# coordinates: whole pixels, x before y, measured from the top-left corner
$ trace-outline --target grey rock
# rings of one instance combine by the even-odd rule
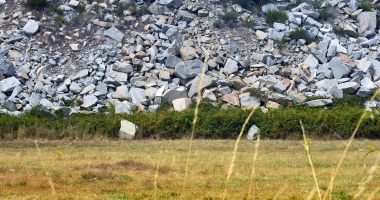
[[[247,140],[256,140],[260,132],[260,130],[256,125],[252,125],[248,131],[247,138]]]
[[[13,63],[7,58],[0,58],[0,73],[1,73],[6,76],[14,76],[15,74],[15,69]]]
[[[332,100],[330,99],[316,99],[318,100],[314,100],[306,102],[304,103],[310,107],[318,107],[330,105],[332,104]]]
[[[343,98],[343,91],[337,87],[336,86],[332,86],[328,88],[327,92],[336,98]]]
[[[173,100],[181,98],[188,98],[188,93],[186,88],[182,87],[175,89],[170,89],[164,92],[162,96],[164,100],[165,100],[170,103],[172,103]]]
[[[286,88],[282,81],[278,81],[275,85],[274,87],[275,91],[280,92],[278,93],[283,93],[286,89]]]
[[[346,83],[342,83],[337,86],[338,88],[339,89],[343,91],[345,93],[352,94],[361,86],[358,83],[354,82],[344,82]]]
[[[348,75],[350,72],[351,71],[347,66],[342,60],[336,57],[332,58],[329,64],[329,65],[332,70],[335,79],[339,79],[346,75]]]
[[[311,67],[309,68],[314,68],[318,67],[319,63],[319,61],[311,54],[310,53],[303,63],[306,64],[307,64]]]
[[[357,68],[365,73],[367,73],[369,69],[373,68],[373,64],[369,61],[361,60],[356,60],[355,63],[357,64]]]
[[[159,105],[151,105],[148,107],[148,111],[152,113],[154,113],[158,112],[161,108],[161,106]]]
[[[328,49],[327,56],[328,59],[332,59],[331,58],[336,56],[337,50],[337,46],[335,45],[330,45]]]
[[[13,101],[8,100],[6,101],[1,105],[4,107],[4,108],[10,111],[17,111],[16,105],[12,102]]]
[[[323,25],[312,18],[310,17],[308,17],[305,22],[305,24],[310,26],[315,27],[319,29],[323,27]]]
[[[110,38],[119,42],[123,41],[124,35],[121,31],[114,27],[112,27],[110,28],[104,32],[104,35]]]
[[[318,90],[319,89],[327,90],[329,87],[334,86],[338,86],[338,82],[337,79],[326,79],[319,81],[314,84],[317,86]]]
[[[278,11],[278,9],[274,4],[270,3],[268,4],[266,4],[262,6],[262,9],[261,9],[263,13],[266,13],[270,10],[274,10]]]
[[[366,77],[367,78],[362,79],[361,82],[361,88],[364,88],[369,90],[373,90],[377,89],[377,87],[370,79]]]
[[[246,108],[255,108],[260,106],[260,99],[256,98],[258,97],[248,96],[242,96],[240,100],[241,106],[241,107]]]
[[[49,100],[45,99],[41,99],[39,104],[44,107],[50,109],[53,105]]]
[[[349,8],[354,12],[360,7],[360,3],[357,1],[353,1],[351,0],[348,5]]]
[[[214,93],[210,90],[205,90],[203,94],[202,99],[207,99],[211,101],[217,101],[217,99]]]
[[[363,97],[367,97],[371,95],[372,93],[372,91],[368,89],[361,87],[360,88],[357,93],[358,96]]]
[[[117,61],[117,62],[114,63],[113,70],[120,72],[127,73],[133,72],[133,68],[131,64],[123,63],[121,63]]]
[[[238,63],[234,60],[233,60],[230,58],[228,58],[225,64],[224,68],[224,72],[228,75],[232,74],[238,71],[239,67],[238,68]]]
[[[159,3],[161,5],[169,7],[173,7],[175,6],[180,7],[182,4],[182,0],[160,0]]]
[[[130,90],[130,94],[132,99],[132,103],[136,104],[141,102],[146,99],[145,94],[145,90],[140,88],[133,88]]]
[[[277,41],[282,41],[284,36],[285,36],[285,33],[284,32],[280,32],[274,29],[269,29],[268,31],[269,35],[268,33],[269,38]]]
[[[228,53],[233,54],[237,52],[237,44],[233,43],[235,44],[228,44],[223,46],[223,48],[225,48]]]
[[[371,47],[372,46],[378,43],[379,41],[380,40],[376,37],[377,38],[370,39],[360,43],[361,46],[365,48]]]
[[[29,20],[27,24],[23,27],[23,32],[27,35],[32,36],[38,32],[39,30],[39,22],[37,22],[33,20]]]
[[[313,56],[317,58],[320,62],[324,64],[325,63],[327,63],[327,59],[325,55],[325,53],[321,52],[323,51],[317,50],[311,46],[310,45],[309,50]]]
[[[72,93],[77,94],[81,92],[82,91],[82,87],[77,83],[76,82],[72,82],[70,86],[70,88],[69,88]]]
[[[197,59],[198,60],[191,60],[179,63],[175,68],[175,70],[174,74],[178,77],[182,79],[187,79],[192,78],[196,76],[200,73],[202,72],[203,65],[204,65],[202,61]],[[207,65],[204,67],[206,67],[205,72],[208,72]]]
[[[43,108],[43,109],[40,110],[42,115],[44,115],[44,116],[58,119],[58,116],[54,113],[48,110]]]
[[[195,77],[196,80],[192,83],[188,93],[188,97],[193,97],[193,96],[198,94],[198,92],[201,81],[200,77]],[[205,75],[203,80],[202,83],[201,87],[201,91],[205,88],[207,88],[211,86],[215,85],[216,82],[212,79],[209,76]]]
[[[184,61],[180,58],[176,56],[170,55],[169,54],[166,60],[165,65],[168,68],[173,69],[180,63]]]
[[[13,91],[13,90],[15,87],[20,85],[21,84],[19,80],[12,76],[13,77],[10,77],[0,81],[0,91],[3,92],[9,92]]]
[[[130,103],[126,101],[124,101],[120,103],[115,106],[115,114],[123,114],[127,113],[128,114],[132,114],[132,107]]]
[[[121,120],[121,125],[119,133],[119,138],[126,139],[133,139],[137,133],[138,131],[138,126],[127,120]]]
[[[375,34],[376,24],[376,12],[362,12],[362,13],[358,15],[359,25],[358,32],[362,34],[363,37],[367,37],[368,38],[374,35]]]

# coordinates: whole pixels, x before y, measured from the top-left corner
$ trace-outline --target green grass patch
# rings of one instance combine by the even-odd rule
[[[269,25],[272,26],[273,26],[274,21],[275,22],[279,23],[283,23],[288,19],[288,15],[285,12],[271,9],[269,10],[268,10],[266,14],[266,18],[268,22]]]
[[[226,12],[224,16],[223,15],[223,20],[227,22],[231,21],[231,20],[233,21],[237,19],[238,18],[238,14],[236,12],[230,11],[231,12]]]
[[[363,12],[368,11],[372,11],[373,7],[374,8],[373,4],[365,0],[361,0],[360,2],[360,6],[363,10]]]
[[[296,40],[297,42],[300,39],[302,39],[306,37],[307,33],[308,33],[306,29],[300,28],[296,28],[296,29],[290,32],[290,37]]]
[[[329,6],[326,7],[328,8],[323,8],[318,11],[319,15],[320,13],[320,18],[325,21],[334,16],[334,14],[331,7]]]

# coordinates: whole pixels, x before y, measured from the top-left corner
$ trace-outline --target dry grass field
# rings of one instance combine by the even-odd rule
[[[48,181],[50,176],[53,183],[57,199],[222,199],[235,141],[231,140],[194,140],[190,159],[188,177],[183,191],[183,185],[189,140],[177,140],[155,141],[151,140],[131,141],[112,141],[108,140],[88,141],[67,141],[60,141],[38,142],[40,150],[40,155],[33,141],[0,142],[0,199],[53,199],[52,191]],[[310,193],[315,187],[313,176],[302,141],[262,140],[260,143],[253,181],[251,199],[307,199]],[[372,194],[372,199],[380,199],[380,195],[375,192],[380,187],[379,169],[375,170],[373,179],[366,184],[361,184],[368,178],[371,167],[377,160],[378,152],[371,153],[365,157],[368,146],[379,147],[380,141],[374,140],[354,140],[353,143],[334,183],[331,199],[352,199],[357,192],[360,185],[365,187],[361,199],[368,199]],[[329,183],[332,174],[348,141],[312,141],[310,151],[321,191],[323,195]],[[234,170],[228,188],[227,199],[247,199],[249,187],[256,141],[241,141],[238,150]],[[312,199],[319,199],[316,192]]]

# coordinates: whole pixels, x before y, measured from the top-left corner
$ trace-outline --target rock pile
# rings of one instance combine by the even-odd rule
[[[328,105],[332,103],[331,98],[342,98],[344,93],[355,94],[365,98],[380,85],[380,56],[378,48],[379,40],[376,27],[376,12],[363,12],[357,2],[331,1],[322,3],[322,7],[331,6],[344,16],[337,16],[336,23],[343,28],[344,37],[338,37],[333,30],[333,26],[320,20],[319,13],[310,5],[303,3],[288,11],[285,3],[263,5],[262,10],[264,14],[270,9],[285,11],[289,17],[285,23],[274,23],[272,28],[268,26],[262,14],[258,16],[236,4],[227,9],[239,13],[238,24],[247,18],[255,18],[259,24],[250,29],[245,28],[252,38],[244,40],[244,31],[237,37],[222,35],[226,28],[219,30],[213,26],[212,21],[227,14],[218,3],[197,3],[178,0],[160,0],[151,4],[148,9],[152,13],[138,17],[132,16],[130,10],[123,10],[124,17],[109,15],[120,6],[131,2],[121,1],[116,4],[99,3],[95,2],[85,8],[88,13],[101,13],[104,17],[100,19],[94,19],[82,28],[68,31],[63,27],[56,33],[49,32],[43,24],[48,19],[44,17],[38,21],[32,14],[19,11],[0,15],[0,24],[11,23],[10,31],[0,27],[0,102],[3,107],[2,112],[17,114],[40,104],[50,114],[64,110],[67,115],[80,112],[102,112],[109,103],[115,105],[115,113],[130,113],[134,110],[138,109],[144,112],[157,112],[160,108],[159,103],[166,101],[173,104],[175,110],[180,111],[186,109],[197,96],[202,70],[205,66],[205,76],[202,83],[202,99],[213,101],[221,100],[231,105],[246,108],[265,106],[264,110],[285,107],[295,103],[304,103],[311,107]],[[59,6],[64,13],[64,19],[68,21],[79,15],[75,9],[79,2],[73,0],[68,4]],[[294,40],[290,36],[291,32],[302,26],[308,33],[305,39]],[[261,91],[266,95],[259,97],[252,97],[248,91],[253,88]],[[284,53],[280,45],[274,42],[284,40],[289,42]],[[52,49],[53,45],[44,47],[49,41],[60,42],[59,49]],[[306,97],[321,96],[321,99],[306,102]],[[306,38],[321,42],[316,42],[306,45]],[[357,16],[358,22],[351,20],[349,16]],[[6,2],[0,5],[4,9],[10,5]]]

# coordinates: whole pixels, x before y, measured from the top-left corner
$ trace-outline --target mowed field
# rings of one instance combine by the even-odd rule
[[[190,158],[188,176],[186,182],[184,182],[189,140],[171,140],[157,141],[151,140],[129,141],[112,141],[108,140],[88,141],[38,141],[40,152],[39,154],[34,141],[0,142],[0,199],[54,199],[49,181],[50,176],[54,187],[57,199],[222,199],[235,143],[235,140],[194,140]],[[247,199],[251,182],[252,192],[249,199],[307,199],[315,186],[311,168],[309,164],[303,141],[261,140],[253,179],[251,177],[256,141],[241,141],[239,146],[233,171],[228,188],[227,199]],[[380,140],[355,140],[352,145],[334,183],[331,199],[351,199],[358,191],[359,186],[365,186],[361,199],[380,199],[380,193],[375,192],[380,188],[379,168],[375,169],[372,180],[363,184],[368,177],[372,166],[376,163],[379,154],[377,150],[365,157],[368,146],[380,147]],[[332,174],[343,152],[347,141],[312,141],[310,151],[322,196],[328,185]],[[310,199],[318,199],[317,193]]]

